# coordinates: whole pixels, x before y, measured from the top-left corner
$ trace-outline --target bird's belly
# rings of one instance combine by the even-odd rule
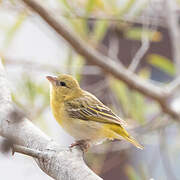
[[[103,133],[102,128],[102,125],[99,123],[97,123],[93,121],[88,121],[77,119],[71,118],[67,120],[63,120],[62,125],[63,128],[72,136],[77,140],[83,140],[81,139],[88,140],[89,140],[97,142],[101,141],[106,138],[104,137]]]

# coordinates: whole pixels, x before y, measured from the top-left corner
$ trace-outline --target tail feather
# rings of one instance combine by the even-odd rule
[[[145,148],[135,139],[131,136],[124,136],[122,135],[124,139],[125,139],[131,143],[135,146],[140,149],[141,149]]]
[[[122,126],[116,125],[107,125],[109,126],[108,129],[111,130],[111,133],[109,133],[109,138],[122,139],[122,137],[126,140],[131,143],[135,146],[140,149],[143,149],[144,148],[136,139],[129,135],[129,134]]]

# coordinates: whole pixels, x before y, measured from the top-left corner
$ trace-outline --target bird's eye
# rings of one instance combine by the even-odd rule
[[[66,86],[66,83],[61,81],[57,81],[56,84],[58,86]]]
[[[60,82],[61,87],[62,86],[66,86],[66,83],[64,82]]]

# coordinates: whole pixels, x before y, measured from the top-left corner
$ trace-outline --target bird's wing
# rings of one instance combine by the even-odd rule
[[[123,126],[125,126],[125,124],[124,120],[123,120],[114,113],[113,114],[112,110],[99,101],[97,98],[89,93],[85,93],[87,94],[79,98],[74,99],[70,101],[66,102],[66,108],[68,115],[72,118],[78,118],[78,119],[94,121],[104,123],[117,124]]]
[[[87,121],[95,121],[100,123],[107,124],[110,129],[116,133],[116,135],[112,134],[114,135],[111,134],[109,138],[113,138],[120,139],[121,136],[125,139],[133,144],[137,147],[141,149],[143,149],[143,145],[142,147],[133,137],[131,137],[125,129],[124,126],[124,121],[114,113],[113,114],[112,110],[99,101],[96,97],[91,94],[86,92],[85,95],[79,98],[74,99],[65,103],[66,108],[65,108],[68,114],[71,118],[79,119]],[[119,127],[115,126],[113,124],[119,125]]]

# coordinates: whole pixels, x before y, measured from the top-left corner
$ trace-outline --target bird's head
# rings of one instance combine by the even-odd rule
[[[57,77],[49,76],[45,77],[50,81],[51,85],[51,90],[52,90],[51,94],[53,97],[54,95],[57,100],[67,100],[75,98],[80,94],[81,90],[81,89],[76,79],[69,75],[63,74]]]

